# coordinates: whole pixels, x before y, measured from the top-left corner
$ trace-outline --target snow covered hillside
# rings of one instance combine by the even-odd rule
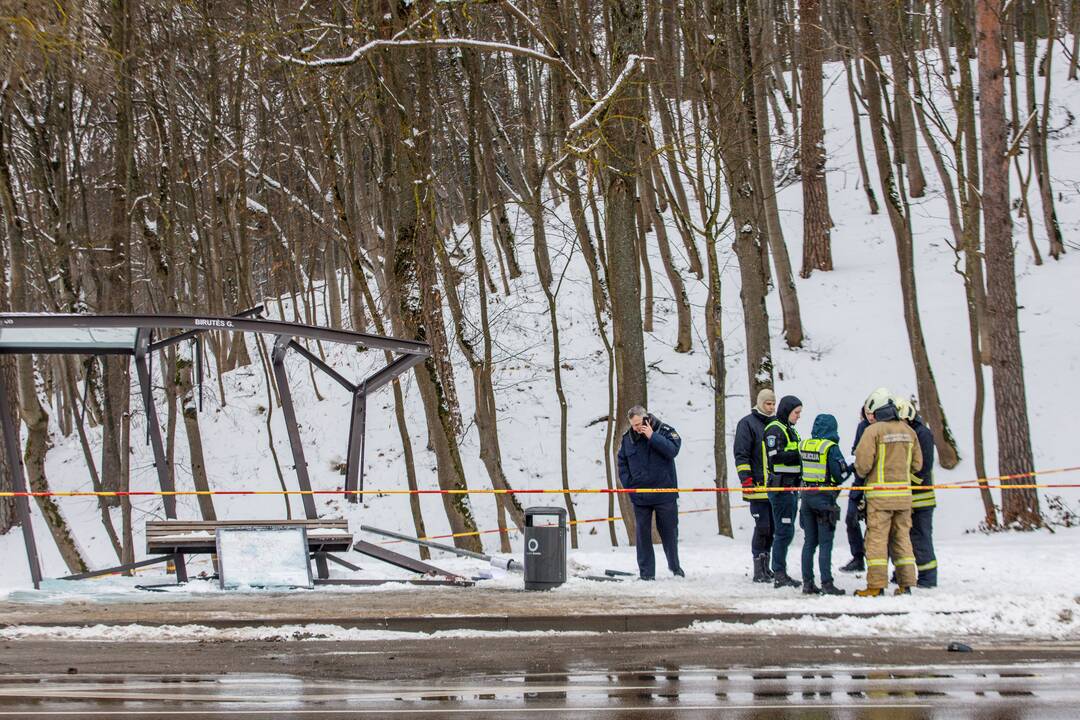
[[[778,293],[769,298],[778,393],[799,395],[805,407],[800,429],[808,431],[817,412],[833,413],[841,422],[841,447],[850,448],[858,407],[868,392],[881,384],[903,394],[914,392],[914,375],[903,318],[895,246],[886,215],[869,215],[859,177],[843,70],[833,66],[824,84],[834,271],[796,280],[807,337],[804,348],[789,351],[782,340]],[[1069,251],[1061,261],[1034,267],[1021,218],[1016,226],[1020,320],[1036,466],[1042,470],[1080,465],[1080,454],[1068,425],[1080,401],[1080,250],[1076,240],[1080,227],[1080,131],[1070,119],[1080,113],[1080,84],[1065,79],[1066,62],[1054,63],[1054,127],[1065,127],[1050,137],[1052,172],[1062,195],[1057,207]],[[521,211],[514,227],[525,272],[508,297],[491,297],[496,344],[496,393],[505,469],[514,488],[556,488],[560,484],[558,410],[552,377],[547,305],[535,282],[528,217]],[[969,482],[977,477],[971,460],[973,396],[963,283],[956,271],[947,214],[930,157],[926,157],[928,196],[912,201],[922,323],[943,403],[963,458],[957,469],[936,473],[938,483]],[[587,268],[575,245],[566,205],[550,209],[548,231],[556,274],[566,267],[559,293],[564,373],[569,405],[571,487],[604,487],[604,424],[591,422],[607,413],[607,363],[594,323]],[[940,491],[936,520],[943,591],[969,580],[969,600],[1014,582],[1022,572],[1050,578],[1035,591],[1056,593],[1065,605],[1080,592],[1080,580],[1062,568],[1080,566],[1076,529],[1018,537],[965,536],[983,517],[976,490]],[[695,314],[694,350],[675,354],[675,312],[663,266],[651,238],[657,302],[656,330],[647,340],[650,410],[677,428],[685,441],[677,463],[682,486],[712,485],[712,401],[702,319],[706,287],[684,273]],[[222,408],[211,382],[201,420],[211,485],[219,489],[276,489],[278,484],[264,423],[267,393],[261,369],[254,365],[226,376],[228,404]],[[733,496],[734,540],[717,536],[712,494],[696,493],[681,498],[681,537],[688,548],[686,566],[696,590],[723,592],[740,584],[749,564],[750,518],[739,496]],[[306,365],[295,361],[289,368],[313,485],[320,490],[342,487],[349,398],[319,377],[323,401],[316,401]],[[738,271],[728,242],[722,244],[729,434],[748,409]],[[391,392],[383,389],[368,408],[366,486],[372,490],[406,487]],[[407,497],[372,494],[357,506],[331,496],[317,497],[324,514],[412,533]],[[115,563],[93,499],[59,500],[76,538],[96,568]],[[49,480],[54,490],[90,490],[77,438],[57,435],[48,457]],[[580,563],[598,567],[633,566],[621,523],[619,550],[611,550],[603,523],[582,525]],[[418,392],[409,380],[405,390],[421,488],[437,488]],[[285,517],[281,497],[215,497],[219,518]],[[801,258],[801,188],[792,183],[778,197],[785,238],[793,258]],[[0,538],[5,567],[0,585],[25,587],[30,582],[19,532]],[[469,427],[461,444],[470,488],[491,487],[479,456],[476,430]],[[148,446],[133,440],[133,489],[157,488]],[[46,576],[66,574],[45,525],[35,507],[35,528]],[[329,348],[333,364],[347,376],[360,378],[370,362],[365,354]],[[281,413],[275,410],[273,439],[290,489],[296,487]],[[439,497],[421,498],[429,535],[450,532]],[[608,500],[601,494],[574,497],[579,519],[606,518]],[[466,424],[472,413],[471,375],[456,353],[458,389]],[[482,495],[471,499],[479,528],[497,528],[493,499]],[[159,499],[135,499],[136,534],[146,520],[163,517]],[[177,443],[177,487],[192,489],[182,436]],[[992,411],[985,423],[988,467],[997,469]],[[1061,494],[1080,513],[1080,490],[1042,491],[1041,498]],[[199,517],[195,498],[179,498],[179,517]],[[837,537],[834,567],[849,558],[841,530]],[[524,504],[560,504],[558,494],[524,499]],[[1046,482],[1079,483],[1080,473],[1047,476]],[[131,437],[144,438],[143,416],[137,411]],[[1043,244],[1041,214],[1035,210],[1035,233]],[[797,571],[798,536],[789,560]],[[493,535],[484,536],[487,549],[498,549]],[[728,478],[735,478],[734,462],[728,457]],[[302,513],[298,497],[293,499],[293,515]]]

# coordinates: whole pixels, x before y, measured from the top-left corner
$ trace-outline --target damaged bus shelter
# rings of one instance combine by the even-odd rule
[[[344,493],[350,502],[357,503],[363,490],[366,410],[369,396],[430,356],[430,346],[421,342],[261,318],[262,306],[231,317],[164,315],[84,315],[0,313],[0,354],[127,355],[133,360],[166,521],[177,521],[174,476],[168,464],[151,384],[154,353],[187,340],[197,343],[201,358],[201,338],[207,331],[262,334],[273,337],[272,369],[280,400],[306,520],[310,527],[319,519],[285,366],[285,357],[291,352],[300,356],[351,394]],[[0,412],[3,442],[11,474],[10,485],[17,494],[17,507],[34,587],[40,587],[42,573],[33,533],[17,428],[5,412]],[[388,352],[389,362],[363,379],[350,380],[297,341],[305,339]],[[125,571],[156,563],[175,562],[178,582],[187,580],[183,554],[201,550],[177,545],[172,553],[125,565],[69,577],[75,579]],[[357,544],[356,550],[418,573],[438,570],[363,542]],[[327,559],[355,570],[355,566],[328,553],[327,549],[348,549],[329,543],[312,548],[320,579],[329,579]],[[9,393],[0,376],[0,407],[7,407]],[[252,521],[264,525],[273,521]],[[228,521],[236,526],[244,521]]]

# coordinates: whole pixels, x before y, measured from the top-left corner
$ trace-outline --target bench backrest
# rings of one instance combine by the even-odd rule
[[[309,520],[224,520],[202,521],[177,520],[147,521],[145,525],[147,539],[156,535],[173,535],[181,533],[198,532],[203,531],[212,533],[218,528],[241,527],[305,527],[310,530],[321,529],[348,530],[348,521],[344,519],[317,519]]]
[[[213,553],[216,549],[216,530],[226,528],[251,528],[302,527],[306,529],[308,545],[315,552],[347,551],[352,545],[352,535],[348,529],[348,521],[343,519],[316,519],[312,520],[223,520],[217,521],[177,520],[147,521],[145,539],[148,553]]]

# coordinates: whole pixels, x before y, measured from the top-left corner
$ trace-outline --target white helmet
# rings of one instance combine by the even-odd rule
[[[892,400],[896,406],[899,419],[907,421],[911,421],[915,419],[916,415],[916,410],[914,404],[910,399],[899,396],[895,396]]]
[[[867,398],[863,407],[865,413],[871,415],[879,409],[884,407],[894,400],[890,391],[884,387],[879,387],[872,392]]]

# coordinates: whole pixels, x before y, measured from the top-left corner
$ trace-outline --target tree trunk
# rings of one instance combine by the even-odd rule
[[[435,343],[445,342],[445,336],[432,324],[437,293],[434,247],[432,167],[430,123],[432,110],[430,57],[421,51],[414,65],[385,63],[388,89],[396,101],[385,101],[387,135],[384,146],[395,173],[394,198],[394,230],[386,233],[389,307],[395,333],[402,337]],[[423,402],[431,444],[435,453],[437,478],[441,489],[450,492],[441,495],[456,547],[482,552],[469,495],[463,494],[468,488],[457,442],[455,419],[437,362],[448,349],[433,347],[433,355],[414,369],[418,389]]]
[[[883,91],[880,73],[880,51],[873,28],[872,12],[866,0],[860,0],[857,21],[863,54],[866,59],[864,92],[868,105],[875,159],[898,254],[904,315],[915,372],[921,411],[934,434],[940,465],[946,468],[954,467],[959,461],[955,442],[945,416],[925,344],[917,299],[911,219],[905,189],[897,182],[899,159],[893,157],[888,146],[882,100]]]
[[[885,25],[892,28],[889,45],[893,83],[894,110],[896,127],[895,137],[898,142],[896,164],[902,164],[906,170],[910,197],[921,198],[925,195],[926,182],[919,155],[918,140],[911,99],[910,78],[903,50],[906,46],[906,25],[910,18],[905,14],[900,14],[900,9],[905,6],[902,2],[896,7],[894,12],[886,12],[889,18]]]
[[[210,490],[203,451],[203,444],[192,380],[192,364],[177,354],[175,386],[180,396],[181,408],[188,445],[190,458],[193,484],[196,491],[209,494]],[[200,494],[197,498],[202,520],[217,520],[212,496],[208,494]]]
[[[1037,100],[1037,91],[1035,66],[1038,49],[1038,40],[1035,27],[1037,6],[1033,3],[1019,3],[1018,10],[1024,18],[1024,58],[1027,104],[1027,114],[1038,113],[1038,118],[1030,128],[1031,152],[1043,215],[1044,227],[1049,243],[1049,256],[1058,261],[1065,251],[1060,225],[1057,217],[1048,159],[1047,137],[1051,82],[1050,68],[1054,53],[1056,17],[1049,18],[1048,26],[1050,34],[1047,40],[1048,51],[1041,109]]]
[[[8,390],[6,397],[10,399],[0,411],[9,416],[13,427],[19,428],[17,396],[15,391],[17,387],[16,363],[14,356],[4,355],[0,357],[0,381]],[[3,535],[19,524],[16,508],[16,497],[2,497],[0,501],[0,535]],[[10,480],[15,470],[10,467],[4,449],[3,439],[0,437],[0,492],[11,492],[15,490]],[[9,312],[6,300],[6,281],[0,272],[0,311]],[[0,243],[0,257],[3,253],[2,244]]]
[[[1027,410],[1018,318],[1014,254],[1009,194],[1009,176],[1002,62],[1001,0],[976,0],[982,156],[982,203],[986,242],[987,295],[987,318],[990,324],[992,347],[992,381],[995,401],[999,472],[1003,475],[1025,475],[1018,478],[1002,478],[1002,485],[1031,484],[1034,467]],[[1032,488],[1002,491],[1003,522],[1008,526],[1033,528],[1042,526],[1038,495]]]
[[[635,405],[648,406],[641,296],[638,214],[636,179],[640,169],[637,151],[646,120],[640,92],[631,84],[626,84],[611,102],[602,120],[601,132],[606,141],[604,206],[608,274],[617,382],[616,423],[616,438],[628,427],[627,411]],[[640,0],[604,0],[610,23],[609,46],[610,63],[615,72],[625,66],[630,56],[643,54],[643,20]],[[628,535],[632,544],[635,536],[634,517],[629,495],[620,492],[619,501]]]
[[[769,45],[766,38],[770,32],[763,17],[768,0],[754,0],[748,8],[748,38],[750,70],[752,81],[754,132],[756,151],[755,164],[760,181],[764,233],[767,239],[766,255],[771,255],[775,269],[775,283],[780,297],[785,340],[789,348],[801,347],[804,335],[801,319],[801,312],[788,249],[784,239],[778,206],[776,180],[773,161],[768,106],[766,98],[769,94],[767,81],[769,72],[768,64],[773,60],[764,51]],[[763,255],[763,271],[768,275],[768,260]],[[782,121],[777,113],[777,124],[782,127]]]
[[[867,199],[870,215],[877,215],[880,210],[869,174],[864,147],[855,79],[852,69],[852,60],[845,54],[844,64],[847,81],[848,93],[853,125],[853,130],[856,146],[856,151],[862,183]]]
[[[723,41],[713,55],[710,81],[716,87],[709,107],[725,172],[734,236],[734,250],[738,261],[741,284],[740,295],[744,320],[749,398],[755,398],[759,390],[773,387],[773,370],[764,274],[761,251],[763,221],[757,214],[761,204],[755,197],[760,191],[760,179],[753,170],[750,142],[752,123],[748,105],[753,102],[745,96],[745,88],[749,87],[746,66],[748,50],[744,42],[746,30],[746,0],[725,0],[714,8],[714,21]]]
[[[725,354],[723,335],[722,278],[716,250],[717,238],[713,234],[716,228],[709,228],[706,239],[709,288],[706,304],[706,326],[710,357],[710,372],[713,391],[713,431],[714,435],[713,454],[715,472],[714,482],[719,491],[716,496],[718,534],[733,537],[730,509],[730,493],[724,491],[727,487],[726,417],[726,377]]]
[[[831,234],[832,222],[829,210],[827,183],[825,173],[826,155],[824,142],[822,78],[823,32],[821,25],[821,0],[800,0],[802,87],[801,147],[800,162],[803,202],[803,262],[800,275],[806,279],[815,270],[829,271],[833,269],[831,253]]]

